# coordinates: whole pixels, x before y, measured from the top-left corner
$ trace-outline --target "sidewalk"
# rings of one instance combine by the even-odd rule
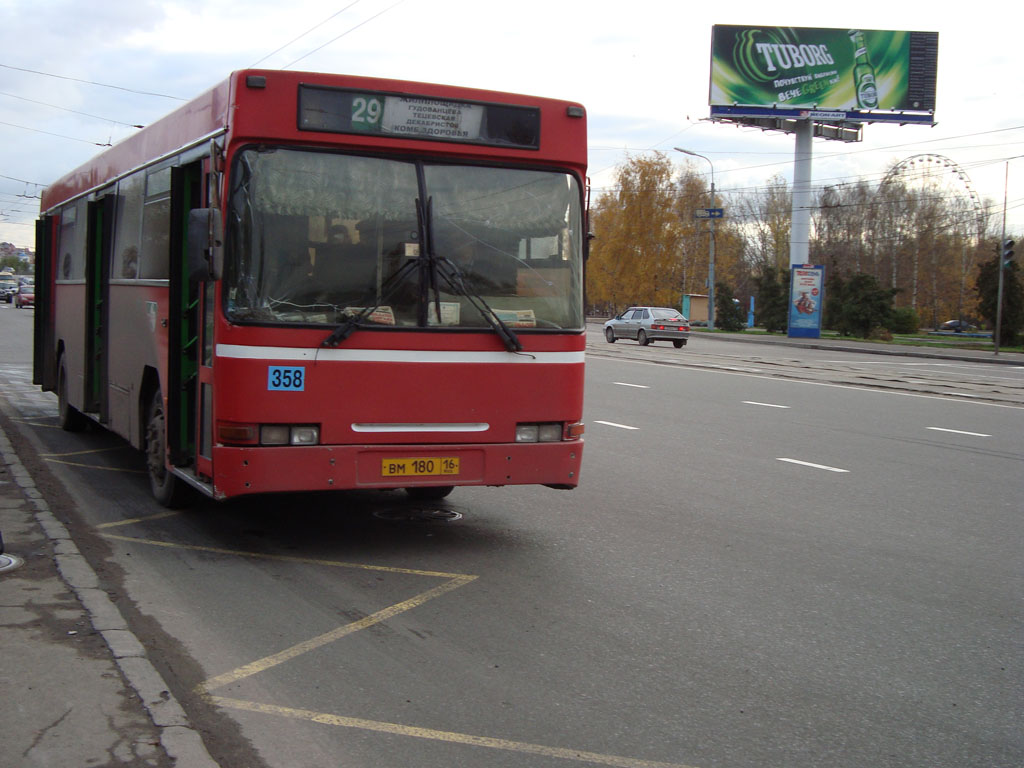
[[[823,337],[818,339],[790,338],[782,334],[769,334],[761,332],[723,333],[718,332],[710,333],[700,329],[693,329],[691,339],[707,338],[719,341],[767,344],[842,352],[855,352],[867,354],[953,360],[1011,365],[1024,365],[1024,353],[1000,351],[996,356],[991,350],[918,345],[886,344],[848,338]]]
[[[770,334],[760,331],[728,333],[718,331],[710,332],[695,326],[691,331],[690,342],[698,344],[704,339],[716,341],[783,346],[840,352],[848,352],[905,357],[916,357],[945,360],[977,362],[1008,365],[1024,365],[1024,353],[1000,351],[998,357],[991,350],[921,345],[888,344],[850,338],[823,337],[818,339],[804,338],[789,338],[784,333]],[[586,325],[593,330],[601,330],[605,318],[589,317]]]
[[[142,647],[64,526],[55,516],[21,457],[36,453],[11,423],[7,404],[0,396],[0,532],[4,546],[0,558],[0,694],[5,699],[0,714],[0,767],[13,768],[92,766],[99,768],[126,766],[141,768],[216,768],[214,762]]]

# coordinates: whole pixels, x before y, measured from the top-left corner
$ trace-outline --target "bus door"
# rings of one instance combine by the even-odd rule
[[[97,414],[101,423],[108,423],[108,398],[107,353],[109,342],[109,273],[113,220],[116,198],[114,194],[102,194],[88,203],[88,213],[86,255],[85,353],[84,368],[85,392],[84,411]]]
[[[197,460],[198,453],[196,441],[203,338],[202,310],[203,284],[190,281],[187,248],[188,215],[190,210],[202,205],[203,160],[172,168],[171,183],[171,216],[169,281],[167,381],[162,383],[167,401],[166,426],[170,463],[179,468],[190,468],[197,474],[208,474]]]
[[[35,301],[33,339],[33,383],[41,386],[44,391],[55,391],[57,378],[55,350],[55,324],[54,287],[55,274],[54,265],[54,253],[56,216],[48,215],[36,221]]]

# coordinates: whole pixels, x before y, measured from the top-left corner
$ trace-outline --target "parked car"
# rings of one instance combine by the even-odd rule
[[[964,320],[950,320],[940,325],[939,329],[945,331],[966,332],[976,330],[976,326]]]
[[[17,292],[18,286],[17,280],[12,276],[0,276],[0,299],[8,303],[12,302],[14,294]]]
[[[679,311],[663,307],[633,306],[618,316],[607,321],[604,325],[605,338],[610,344],[621,338],[635,339],[640,345],[645,346],[657,340],[671,341],[676,348],[681,348],[686,344],[690,334],[690,322]]]
[[[34,285],[24,284],[19,287],[14,299],[15,308],[22,308],[28,306],[34,307]]]

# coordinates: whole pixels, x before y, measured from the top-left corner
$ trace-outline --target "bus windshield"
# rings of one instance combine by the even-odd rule
[[[229,201],[225,290],[227,318],[235,323],[334,325],[356,317],[361,327],[419,327],[488,328],[495,323],[483,313],[490,311],[503,324],[516,329],[582,330],[582,225],[579,184],[571,174],[555,171],[454,164],[261,146],[242,149],[234,159]]]

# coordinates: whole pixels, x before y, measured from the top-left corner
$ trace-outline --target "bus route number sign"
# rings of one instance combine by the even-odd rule
[[[305,380],[304,367],[268,366],[268,385],[267,387],[269,391],[304,391]]]
[[[353,130],[365,132],[380,132],[382,118],[384,110],[384,103],[381,98],[370,95],[358,94],[352,100],[351,126]]]
[[[411,458],[394,458],[382,459],[381,466],[381,473],[383,477],[398,477],[444,475],[459,475],[460,457],[413,457]]]

